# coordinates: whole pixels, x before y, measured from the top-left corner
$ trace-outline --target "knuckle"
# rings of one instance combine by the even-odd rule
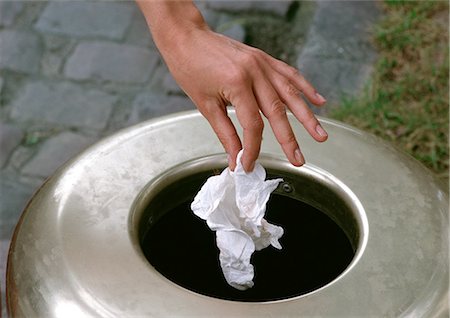
[[[197,105],[197,107],[202,114],[204,116],[208,118],[216,113],[219,108],[220,110],[220,108],[217,102],[213,101],[203,101],[205,102],[196,103]]]
[[[238,87],[243,84],[249,81],[249,76],[247,72],[242,68],[237,67],[229,71],[229,77],[228,79],[231,85],[235,85]]]
[[[286,88],[286,93],[288,96],[297,97],[300,93],[300,91],[295,87],[291,84],[290,83],[285,86]]]
[[[225,148],[231,148],[235,143],[235,141],[239,139],[239,138],[236,132],[228,133],[228,134],[222,131],[217,131],[218,130],[215,131],[217,136]]]
[[[279,99],[275,99],[271,104],[271,110],[270,115],[273,116],[277,117],[284,116],[286,113],[286,105]]]
[[[264,127],[264,124],[261,118],[259,117],[260,118],[255,118],[252,120],[248,121],[246,125],[243,127],[244,129],[258,132],[258,133],[263,131]]]
[[[263,59],[268,55],[263,51],[260,49],[256,48],[252,48],[252,49],[251,53],[252,52],[256,60]]]
[[[280,138],[279,142],[281,146],[284,146],[292,144],[297,144],[296,139],[293,133],[289,133],[289,134]]]
[[[231,85],[237,85],[247,83],[251,81],[253,75],[260,70],[260,62],[263,52],[258,50],[252,50],[248,52],[241,52],[239,58],[235,62],[233,66],[228,72],[228,80]]]
[[[243,53],[241,57],[241,62],[242,62],[244,66],[251,68],[258,65],[257,56],[258,55],[254,52],[245,52],[247,53]]]
[[[301,77],[300,72],[295,68],[291,66],[288,66],[288,71],[291,77],[293,78],[297,78]]]

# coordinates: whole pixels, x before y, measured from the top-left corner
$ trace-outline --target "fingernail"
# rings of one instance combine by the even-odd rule
[[[320,124],[319,123],[316,127],[316,131],[321,137],[325,137],[328,136],[328,135],[325,130],[324,130]]]
[[[295,159],[302,165],[305,163],[305,160],[300,150],[301,149],[296,149],[294,152]]]
[[[326,100],[323,96],[316,92],[316,94],[315,94],[317,98],[318,98],[321,103],[327,102],[326,101]]]

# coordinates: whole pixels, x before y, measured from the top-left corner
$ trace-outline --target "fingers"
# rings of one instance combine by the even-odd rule
[[[300,150],[294,134],[288,120],[286,112],[286,106],[280,99],[277,93],[272,86],[264,77],[259,77],[258,90],[256,94],[257,100],[265,117],[268,118],[270,124],[276,138],[280,144],[286,156],[291,163],[296,166],[302,166],[305,162],[304,158]]]
[[[275,136],[289,161],[297,167],[305,163],[286,113],[286,107],[290,109],[299,122],[300,121],[311,136],[317,141],[321,142],[326,140],[328,136],[311,110],[301,96],[302,95],[314,104],[320,106],[327,102],[302,75],[295,69],[282,62],[277,60],[262,52],[251,54],[245,51],[236,53],[229,59],[234,59],[236,55],[241,57],[237,67],[227,68],[227,76],[221,83],[216,92],[212,92],[209,97],[214,102],[199,108],[203,115],[207,118],[229,156],[229,163],[230,169],[234,170],[238,153],[243,146],[244,152],[242,159],[243,168],[247,172],[252,171],[260,150],[264,125],[261,117],[260,110],[268,119]],[[243,145],[242,145],[233,123],[228,117],[224,106],[224,102],[230,102],[235,106],[236,114],[243,131]]]
[[[264,126],[261,116],[259,112],[259,108],[253,92],[250,86],[250,88],[241,91],[238,98],[232,102],[235,107],[237,117],[243,129],[243,142],[244,152],[242,158],[242,163],[243,167],[246,172],[250,172],[254,169],[255,162],[259,155],[262,139],[262,134]]]
[[[311,102],[318,106],[323,106],[326,102],[325,98],[316,92],[315,88],[302,76],[298,70],[281,61],[274,59],[269,56],[266,56],[266,60],[274,71],[268,72],[266,70],[266,75],[270,77],[273,85],[281,99],[286,103],[296,118],[300,121],[311,136],[317,141],[322,142],[326,140],[328,136],[326,132],[320,124],[309,107],[301,97],[301,93]]]
[[[269,56],[267,60],[270,65],[282,75],[287,78],[289,82],[290,82],[301,91],[306,98],[312,103],[317,106],[322,106],[326,103],[326,99],[316,91],[316,90],[300,73],[296,68],[292,67],[281,61],[274,59]]]
[[[290,82],[280,77],[276,77],[272,82],[276,90],[283,101],[287,104],[289,108],[297,119],[301,122],[310,135],[317,141],[322,142],[327,139],[328,135],[321,125],[317,119],[314,114],[305,102],[300,96],[299,90]]]
[[[217,104],[213,103],[209,105],[201,105],[204,107],[199,107],[199,109],[204,116],[208,121],[219,139],[228,155],[228,162],[229,168],[233,171],[236,166],[236,158],[238,153],[242,148],[240,139],[233,124],[227,114],[226,108]]]

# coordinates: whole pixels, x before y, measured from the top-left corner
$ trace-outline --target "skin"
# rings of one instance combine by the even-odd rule
[[[329,137],[303,99],[305,98],[317,106],[322,106],[326,101],[296,69],[258,49],[254,48],[212,31],[205,22],[201,14],[191,1],[151,0],[137,0],[138,5],[144,15],[156,45],[174,78],[208,121],[228,154],[230,169],[235,170],[237,153],[244,147],[242,162],[245,171],[252,171],[260,150],[264,125],[261,114],[267,118],[274,134],[289,161],[295,166],[302,166],[305,161],[286,115],[288,108],[314,139],[320,143]],[[239,123],[243,130],[243,140],[241,141],[226,111],[227,105],[234,105]]]

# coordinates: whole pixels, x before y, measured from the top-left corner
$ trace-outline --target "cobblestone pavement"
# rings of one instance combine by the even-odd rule
[[[0,0],[0,257],[0,267],[2,286],[2,306],[5,317],[4,278],[7,250],[14,227],[26,203],[33,193],[54,170],[68,159],[89,145],[117,130],[147,119],[174,112],[195,108],[191,101],[185,96],[167,70],[152,40],[143,18],[133,2],[68,1],[30,2]],[[303,47],[299,48],[297,66],[332,103],[338,101],[342,93],[353,95],[361,90],[369,75],[375,56],[368,40],[368,29],[379,14],[374,2],[335,2],[317,1]],[[257,11],[283,19],[303,19],[294,11],[303,5],[289,1],[204,1],[197,3],[211,27],[239,41],[246,41],[246,30],[239,20],[239,12]]]

